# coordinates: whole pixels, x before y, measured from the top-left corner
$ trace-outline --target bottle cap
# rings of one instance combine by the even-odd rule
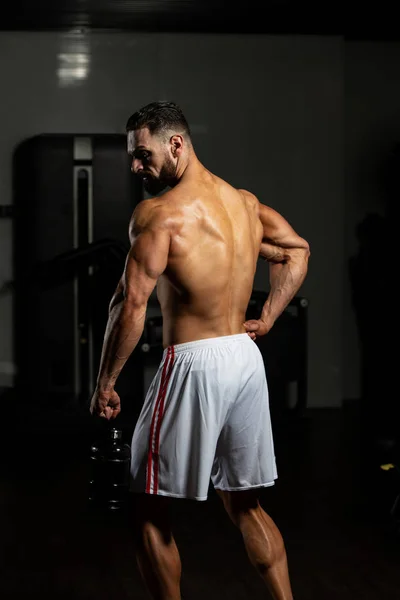
[[[121,439],[122,437],[122,431],[115,428],[112,428],[111,431],[111,439]]]

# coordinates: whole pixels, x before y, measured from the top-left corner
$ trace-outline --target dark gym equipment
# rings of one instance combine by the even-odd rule
[[[17,374],[15,387],[20,398],[28,398],[33,391],[36,397],[56,399],[72,398],[79,402],[86,402],[93,389],[108,314],[108,305],[122,272],[129,242],[128,226],[134,207],[143,198],[141,186],[132,175],[126,148],[126,136],[122,134],[90,134],[86,135],[41,135],[25,140],[16,148],[13,159],[14,223],[14,333]],[[126,371],[120,382],[123,388],[126,377],[134,374],[131,369]]]

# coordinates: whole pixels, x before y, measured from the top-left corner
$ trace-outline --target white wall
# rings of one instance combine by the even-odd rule
[[[90,59],[87,76],[73,86],[62,86],[57,74],[60,67],[60,55],[68,52],[68,39],[60,33],[0,33],[0,74],[2,85],[0,101],[0,197],[3,204],[11,202],[11,160],[13,149],[24,138],[40,133],[123,132],[127,117],[140,106],[155,99],[171,99],[181,104],[193,128],[195,144],[200,157],[210,169],[238,186],[250,189],[263,201],[281,212],[310,243],[312,252],[309,275],[301,291],[309,300],[309,406],[339,406],[343,397],[342,372],[342,326],[344,246],[344,203],[342,158],[343,136],[343,41],[337,37],[269,36],[95,33],[90,35],[83,51]],[[0,384],[10,384],[12,379],[7,373],[12,362],[11,299],[6,293],[0,296]],[[11,221],[0,221],[0,286],[11,277]],[[267,270],[260,265],[256,280],[256,287],[267,287]]]

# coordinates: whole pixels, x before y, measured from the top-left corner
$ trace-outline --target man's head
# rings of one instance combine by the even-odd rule
[[[179,167],[182,167],[182,162],[187,156],[188,149],[191,148],[191,142],[189,126],[181,110],[176,104],[169,102],[154,102],[143,107],[129,118],[126,124],[128,153],[133,157],[132,164],[132,171],[142,178],[146,190],[151,194],[156,194],[166,187],[175,185],[180,176]]]

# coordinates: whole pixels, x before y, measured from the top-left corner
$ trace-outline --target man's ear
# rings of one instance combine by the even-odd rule
[[[179,134],[176,134],[170,138],[171,147],[171,151],[174,157],[179,156],[182,152],[184,143],[183,136]]]

